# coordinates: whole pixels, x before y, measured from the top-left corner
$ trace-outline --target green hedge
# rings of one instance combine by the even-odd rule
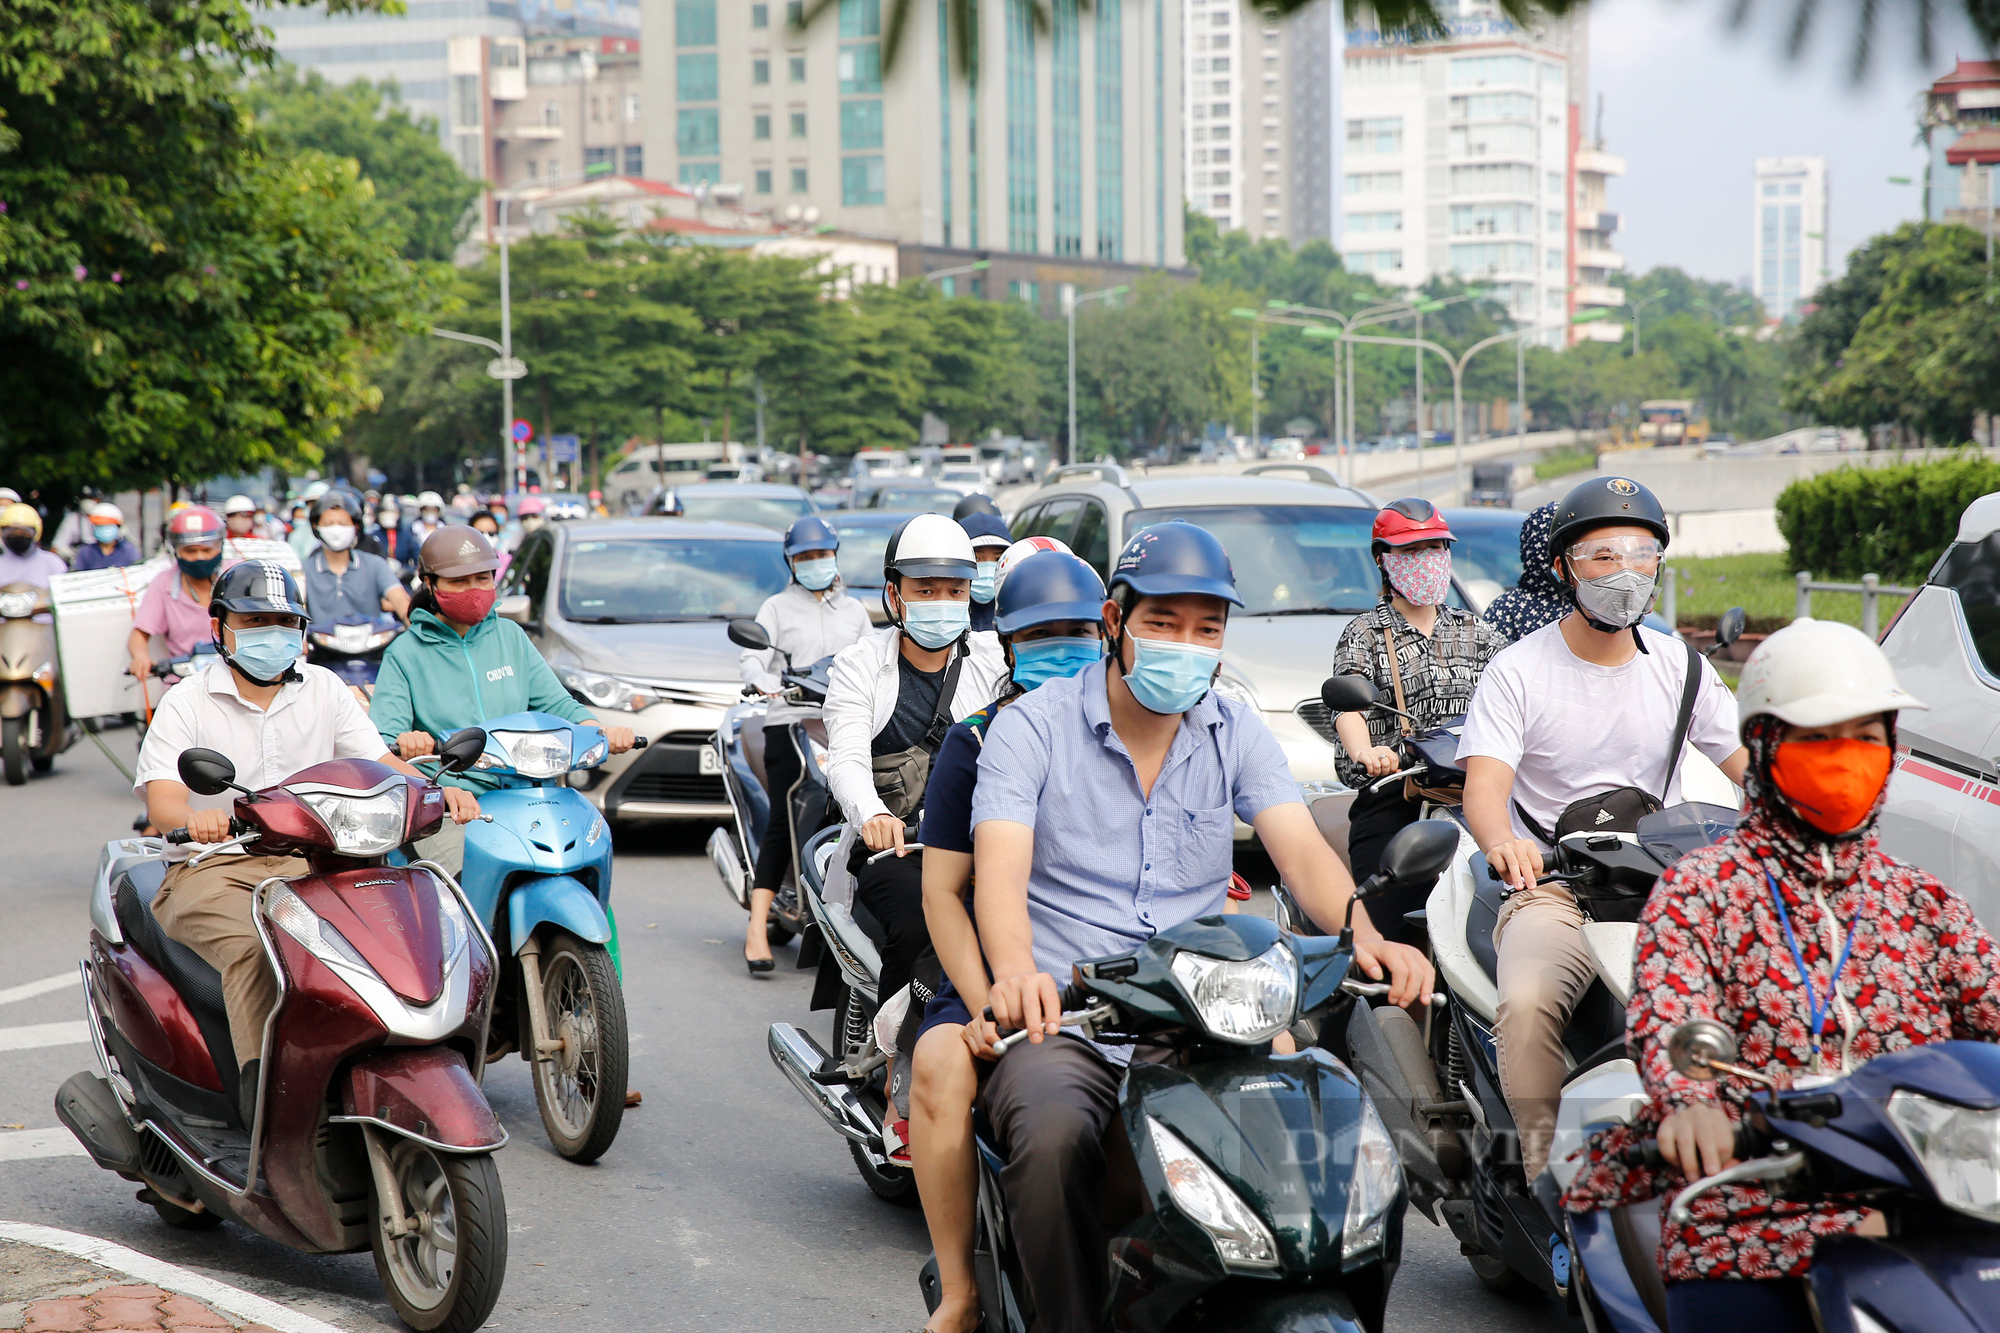
[[[1921,580],[1954,537],[1961,513],[1976,498],[2000,490],[2000,464],[1972,451],[1963,457],[1874,468],[1846,468],[1793,482],[1776,498],[1777,523],[1789,547],[1792,568],[1811,571],[1816,577],[1856,578],[1872,571],[1887,580]]]

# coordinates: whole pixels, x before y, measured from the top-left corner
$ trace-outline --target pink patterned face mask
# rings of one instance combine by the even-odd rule
[[[1429,606],[1441,605],[1446,599],[1450,586],[1451,558],[1449,548],[1411,551],[1387,551],[1382,554],[1382,563],[1392,588],[1412,605]]]

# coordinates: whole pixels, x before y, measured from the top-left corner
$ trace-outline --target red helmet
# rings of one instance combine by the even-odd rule
[[[191,545],[220,544],[226,528],[223,520],[209,507],[195,505],[183,509],[173,515],[167,526],[167,537],[170,545],[175,548]]]
[[[1420,498],[1405,498],[1392,501],[1377,514],[1372,530],[1371,554],[1379,554],[1384,551],[1426,541],[1441,540],[1452,543],[1456,540],[1441,512],[1430,501]]]
[[[546,509],[546,502],[538,496],[531,494],[520,501],[517,508],[517,513],[521,516],[539,515],[544,513]]]

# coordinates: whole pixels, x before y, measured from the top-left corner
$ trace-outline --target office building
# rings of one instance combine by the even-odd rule
[[[1176,0],[1055,0],[1050,31],[1038,32],[1030,3],[1012,0],[976,5],[978,71],[970,80],[956,70],[942,31],[948,5],[920,5],[906,33],[896,69],[884,71],[882,0],[837,0],[803,33],[794,28],[801,1],[643,0],[646,27],[641,98],[646,163],[652,176],[688,188],[706,185],[787,221],[810,215],[841,232],[896,238],[909,266],[924,272],[980,259],[1024,273],[996,291],[991,270],[967,276],[961,290],[1028,300],[1052,309],[1058,282],[1085,282],[1182,261],[1180,26]]]
[[[1827,259],[1828,184],[1825,159],[1816,157],[1757,158],[1753,186],[1753,287],[1768,320],[1795,320],[1818,288],[1830,277]]]
[[[1315,237],[1334,238],[1334,132],[1340,14],[1332,0],[1318,0],[1284,18],[1239,0],[1183,0],[1183,50],[1186,115],[1182,145],[1189,206],[1214,220],[1222,230],[1245,230],[1255,238],[1278,237],[1296,245]]]

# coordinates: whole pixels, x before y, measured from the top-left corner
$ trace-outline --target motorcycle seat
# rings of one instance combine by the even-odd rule
[[[1474,887],[1474,900],[1467,917],[1465,929],[1467,949],[1489,978],[1497,982],[1497,947],[1494,937],[1505,886],[1490,879],[1487,873],[1488,862],[1484,852],[1478,852],[1470,858],[1469,865]]]
[[[150,908],[168,868],[163,861],[141,861],[119,876],[113,890],[115,916],[128,942],[142,956],[159,969],[191,1011],[202,1032],[233,1105],[238,1064],[230,1037],[220,974],[194,950],[168,937]]]

